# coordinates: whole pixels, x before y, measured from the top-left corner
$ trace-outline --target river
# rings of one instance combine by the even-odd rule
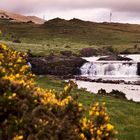
[[[92,79],[96,79],[100,78],[104,80],[120,80],[129,81],[130,83],[134,81],[140,82],[140,77],[138,74],[138,64],[140,61],[140,55],[135,55],[135,54],[133,55],[122,55],[123,57],[127,57],[133,59],[130,61],[99,61],[97,60],[101,57],[89,57],[85,58],[88,62],[84,64],[81,68],[81,77],[86,77]],[[89,91],[95,93],[97,93],[101,88],[107,90],[105,91],[110,92],[112,89],[121,91],[125,93],[127,98],[136,101],[140,102],[140,86],[138,85],[121,84],[123,83],[118,84],[104,83],[88,82],[77,80],[76,82],[79,88],[86,88],[88,92]]]

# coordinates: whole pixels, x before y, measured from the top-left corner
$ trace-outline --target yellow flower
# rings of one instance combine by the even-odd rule
[[[96,109],[96,107],[93,107],[92,110],[95,111]]]
[[[79,103],[78,106],[81,107],[83,106],[82,103]]]
[[[6,46],[3,44],[1,44],[0,47],[5,50],[7,50],[7,46]]]
[[[12,140],[23,140],[23,135],[18,135],[20,136],[16,135]]]
[[[97,134],[100,135],[103,133],[99,130],[97,130]]]
[[[104,106],[107,104],[104,102],[101,104]]]
[[[109,117],[107,116],[103,119],[106,121],[110,120],[109,119]]]
[[[14,93],[13,92],[12,97],[16,97],[16,93]]]
[[[20,57],[17,61],[17,63],[23,62],[22,61],[22,59]]]
[[[3,67],[2,72],[3,73],[7,72],[6,71]]]
[[[90,117],[92,114],[93,116],[93,111],[91,109],[89,112]]]
[[[11,100],[12,98],[12,96],[9,96],[8,99]]]
[[[18,74],[16,74],[16,78],[19,78],[21,76]]]
[[[92,135],[94,130],[92,128],[91,127],[90,131]]]
[[[96,107],[99,106],[99,102],[96,102],[95,105]]]
[[[104,110],[103,112],[102,110],[100,113],[101,116],[104,116],[105,114]]]
[[[106,133],[105,135],[106,137],[109,136],[109,133]]]
[[[19,135],[21,136],[18,136],[18,140],[22,140],[23,139],[23,135]]]
[[[97,116],[99,116],[99,112],[97,110],[95,114]]]
[[[107,131],[111,131],[113,128],[114,130],[114,126],[109,123],[108,123],[106,127]]]
[[[85,116],[83,119],[83,122],[87,123],[85,122],[87,122],[87,118]]]
[[[85,139],[85,135],[82,133],[81,132],[80,137],[81,139]]]
[[[69,86],[65,86],[64,88],[64,92],[67,92],[69,88]]]

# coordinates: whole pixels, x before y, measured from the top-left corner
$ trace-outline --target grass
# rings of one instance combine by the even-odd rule
[[[78,100],[82,103],[88,108],[92,103],[97,101],[102,102],[104,102],[105,101],[107,105],[109,115],[110,115],[112,123],[114,124],[119,133],[118,135],[118,139],[121,140],[139,140],[140,138],[140,120],[139,122],[140,114],[140,104],[138,103],[137,103],[126,101],[121,100],[110,97],[101,96],[90,93],[82,90],[76,89],[75,89],[71,92],[74,94],[78,93],[79,97]],[[37,84],[43,88],[52,89],[54,89],[58,91],[62,90],[62,89],[66,83],[56,78],[44,77],[37,77],[36,80]]]
[[[111,45],[112,46],[119,52],[121,52],[127,49],[131,48],[128,52],[140,53],[140,25],[119,24],[115,23],[98,23],[86,22],[78,20],[64,21],[66,20],[57,19],[53,19],[55,20],[49,21],[43,25],[39,25],[23,23],[14,23],[4,22],[0,21],[0,26],[3,33],[3,34],[0,38],[0,42],[3,42],[15,49],[18,50],[22,51],[26,51],[29,49],[36,55],[45,55],[50,53],[51,52],[58,53],[61,51],[66,50],[70,50],[74,52],[75,53],[79,53],[80,49],[88,47],[97,48],[107,47]],[[13,43],[11,42],[15,39],[20,39],[22,43],[20,44]],[[133,48],[135,44],[137,44],[137,48]],[[70,46],[67,49],[66,46]]]
[[[84,44],[74,43],[65,41],[61,42],[60,42],[56,40],[56,42],[52,42],[51,40],[45,43],[36,44],[34,43],[23,43],[17,44],[10,41],[0,40],[0,42],[6,44],[9,48],[22,52],[28,52],[26,51],[31,50],[32,54],[37,55],[39,55],[44,56],[49,54],[53,52],[53,53],[58,54],[60,54],[60,51],[71,51],[76,54],[79,54],[79,51],[83,48],[89,47],[98,48],[98,46],[91,46]],[[68,46],[71,48],[66,48],[66,46]]]

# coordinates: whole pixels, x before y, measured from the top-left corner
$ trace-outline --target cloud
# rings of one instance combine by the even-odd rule
[[[140,12],[140,1],[138,0],[1,0],[0,7],[0,8],[5,9],[7,8],[8,9],[12,11],[19,11],[24,13],[28,12],[32,12],[41,11],[47,9],[51,9],[66,10],[77,9],[84,9],[101,8],[105,8],[110,9],[114,11],[122,11]]]
[[[0,7],[0,9],[8,10],[14,12],[16,12],[24,14],[41,14],[45,12],[50,15],[49,18],[53,17],[52,15],[56,16],[54,15],[62,16],[62,15],[67,18],[72,17],[80,17],[90,19],[95,19],[98,21],[100,18],[105,19],[103,16],[106,11],[107,15],[108,13],[107,12],[111,11],[116,15],[116,19],[120,17],[121,19],[121,17],[125,19],[129,18],[130,19],[138,19],[140,12],[140,0],[1,0]],[[95,12],[98,16],[101,16],[99,18],[94,15],[94,17],[91,12]],[[107,19],[108,17],[108,15],[105,16]]]

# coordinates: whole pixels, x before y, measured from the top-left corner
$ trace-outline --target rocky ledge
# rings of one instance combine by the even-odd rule
[[[131,61],[132,59],[125,57],[123,57],[119,55],[109,55],[111,56],[103,57],[99,58],[98,61]]]
[[[30,62],[31,66],[32,72],[37,75],[54,75],[59,76],[72,77],[74,75],[78,75],[82,74],[80,72],[80,67],[87,61],[79,57],[75,56],[68,56],[70,57],[65,56],[61,55],[63,56],[49,55],[51,56],[41,57],[28,57],[28,62]]]
[[[91,79],[86,77],[78,76],[73,77],[77,80],[89,82],[103,83],[117,84],[121,84],[132,85],[140,85],[140,81],[132,81],[118,80],[105,80],[101,78],[97,79]]]

